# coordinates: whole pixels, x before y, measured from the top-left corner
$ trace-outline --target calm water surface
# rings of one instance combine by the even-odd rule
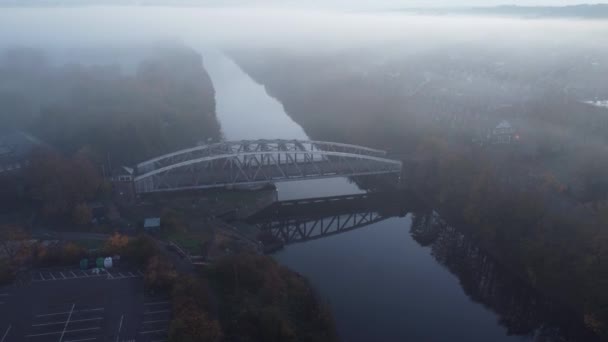
[[[526,292],[500,286],[496,270],[478,250],[466,243],[463,236],[444,226],[427,225],[433,237],[430,243],[419,243],[413,238],[412,221],[416,214],[409,214],[403,217],[396,217],[342,234],[288,246],[274,255],[277,260],[306,276],[330,305],[342,340],[349,341],[517,341],[535,338],[508,335],[508,328],[499,323],[499,312],[506,316],[522,315],[521,321],[516,317],[509,317],[509,330],[536,330],[527,326],[530,316],[541,310],[536,306],[529,308],[526,300],[519,300]],[[230,140],[266,138],[309,139],[304,130],[287,115],[281,103],[267,94],[263,86],[255,82],[231,60],[216,51],[205,51],[205,66],[210,74],[216,90],[217,112],[225,138]],[[326,180],[284,183],[278,183],[279,199],[287,199],[325,196],[363,192],[345,179]],[[561,335],[550,328],[549,334]],[[479,300],[473,301],[470,294]],[[485,306],[478,301],[487,301]],[[467,284],[467,295],[463,283]]]

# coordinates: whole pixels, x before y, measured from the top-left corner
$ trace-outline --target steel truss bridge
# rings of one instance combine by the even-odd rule
[[[271,234],[273,238],[285,244],[290,244],[322,238],[358,229],[393,217],[406,215],[408,211],[416,207],[413,198],[406,194],[396,192],[387,194],[371,194],[351,195],[278,202],[263,210],[251,216],[247,221],[263,231]]]
[[[283,181],[322,178],[388,174],[400,174],[402,167],[402,161],[386,158],[385,151],[354,145],[328,142],[295,140],[242,140],[203,145],[167,154],[144,162],[137,165],[134,181],[136,192],[140,194],[154,192],[222,187],[259,185]]]

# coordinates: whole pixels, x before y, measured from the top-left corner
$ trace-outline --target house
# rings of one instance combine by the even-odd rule
[[[519,136],[517,133],[515,128],[507,121],[503,120],[494,128],[489,136],[490,142],[494,144],[509,144],[518,140],[519,140]]]
[[[23,168],[29,164],[29,160],[31,153],[34,149],[42,144],[39,140],[30,135],[20,131],[14,130],[9,130],[11,131],[0,132],[0,175],[4,174],[20,172]]]
[[[145,218],[143,227],[145,232],[148,233],[158,233],[160,232],[161,220],[159,217],[154,217],[150,218]]]
[[[131,182],[133,179],[134,169],[126,166],[121,167],[113,170],[112,173],[112,181],[115,182]]]
[[[133,184],[134,173],[134,169],[126,166],[121,166],[123,167],[116,168],[112,170],[111,181],[112,181],[113,197],[114,201],[119,204],[124,205],[132,204],[135,200],[135,196]]]

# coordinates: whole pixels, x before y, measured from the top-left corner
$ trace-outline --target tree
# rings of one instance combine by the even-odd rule
[[[80,203],[75,206],[72,211],[72,219],[75,224],[80,225],[84,225],[90,223],[92,219],[92,214],[91,210],[86,203]]]
[[[223,340],[223,334],[219,323],[215,320],[210,320],[205,313],[198,311],[193,312],[185,312],[174,319],[171,323],[169,333],[169,338],[171,341],[190,342],[218,342]]]
[[[120,254],[125,252],[130,241],[128,236],[117,233],[114,233],[106,242],[104,247],[104,251],[109,254]]]
[[[44,215],[50,216],[59,216],[73,213],[74,208],[96,198],[102,188],[103,181],[96,170],[88,160],[82,157],[66,158],[50,150],[41,149],[33,152],[26,176],[26,185],[29,190],[30,197],[41,202]],[[83,214],[84,210],[80,207],[79,214]]]
[[[158,256],[152,256],[148,262],[144,276],[144,280],[148,288],[159,290],[170,290],[174,284],[177,277],[177,273],[172,264],[165,259]]]
[[[9,265],[16,266],[24,262],[30,253],[29,249],[30,245],[29,240],[29,235],[22,227],[15,225],[4,225],[0,227],[0,253],[4,255],[8,261]]]

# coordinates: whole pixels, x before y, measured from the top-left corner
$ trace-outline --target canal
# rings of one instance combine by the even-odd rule
[[[563,340],[564,335],[571,335],[571,328],[563,326],[559,318],[546,318],[543,313],[554,309],[537,298],[532,291],[511,277],[464,236],[441,220],[431,211],[390,218],[359,229],[321,239],[290,245],[274,255],[278,261],[306,276],[329,304],[335,317],[339,334],[343,341],[507,341],[536,340],[542,336]],[[205,66],[211,77],[216,91],[217,113],[226,140],[267,138],[308,139],[306,131],[290,118],[279,101],[267,94],[264,87],[253,80],[230,59],[216,51],[203,51]],[[327,196],[364,192],[346,179],[278,183],[278,195],[281,200],[299,198]]]

